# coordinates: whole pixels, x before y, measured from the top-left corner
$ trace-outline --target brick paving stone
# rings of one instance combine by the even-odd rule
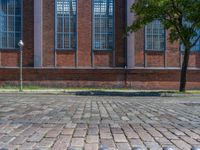
[[[8,143],[12,142],[15,138],[15,137],[4,135],[6,136],[2,136],[0,139],[1,142],[4,143]]]
[[[18,136],[25,130],[29,127],[31,126],[28,125],[22,125],[20,126],[12,131],[12,132],[9,133],[10,136]]]
[[[71,147],[84,147],[84,138],[72,138],[71,145]]]
[[[190,138],[192,137],[185,136],[181,136],[180,138],[185,141],[185,142],[190,144],[193,145],[198,145],[199,144],[200,146],[200,142],[197,141],[197,140]]]
[[[99,136],[97,135],[88,135],[86,138],[86,143],[91,143],[89,144],[94,143],[99,143]]]
[[[85,145],[85,149],[83,150],[98,150],[98,144],[96,143],[97,144],[94,143],[92,144],[87,144]]]
[[[111,139],[101,139],[100,143],[101,147],[107,147],[111,149],[114,149],[115,148],[115,144],[113,140]]]
[[[76,128],[77,124],[71,122],[71,123],[66,124],[65,128],[74,128],[72,129]]]
[[[140,131],[142,132],[138,132],[138,134],[143,141],[147,141],[152,142],[154,141],[153,137],[145,131]]]
[[[71,138],[71,136],[62,135],[58,137],[54,144],[52,149],[55,150],[64,150],[68,148],[70,144]]]
[[[100,132],[100,138],[103,139],[112,139],[112,136],[110,132],[106,133],[104,132]]]
[[[129,144],[127,143],[116,143],[118,150],[131,150],[131,148]]]
[[[62,131],[57,129],[53,129],[48,132],[47,133],[45,136],[45,137],[50,138],[56,138],[61,132]]]
[[[108,127],[100,127],[100,132],[102,133],[106,133],[110,132],[110,128]]]
[[[138,147],[145,148],[145,147],[142,140],[140,139],[130,139],[130,143],[131,147]]]
[[[28,137],[23,136],[19,136],[15,138],[11,143],[13,145],[21,145],[26,141]]]
[[[93,128],[89,128],[88,131],[88,135],[95,135],[99,134],[99,130],[98,127],[91,127]]]
[[[191,149],[191,145],[188,144],[182,140],[171,140],[172,142],[173,143],[179,148],[182,150],[190,150]]]
[[[35,148],[51,148],[53,145],[56,139],[54,138],[43,138],[40,142],[36,144]]]
[[[162,150],[162,148],[158,143],[154,142],[144,142],[144,144],[148,149],[153,150]]]
[[[170,129],[170,131],[174,134],[178,136],[184,136],[186,134],[181,131],[177,129]]]
[[[111,128],[112,135],[113,134],[123,134],[123,132],[121,128]]]
[[[160,138],[164,136],[159,132],[157,130],[153,129],[154,130],[148,130],[148,132],[149,132],[151,136],[156,137],[160,137]]]
[[[87,132],[88,131],[84,128],[79,129],[81,128],[77,129],[75,129],[73,136],[74,137],[85,137]]]
[[[37,143],[28,142],[27,142],[23,143],[23,144],[19,146],[19,150],[29,150],[33,149],[36,144]]]
[[[166,131],[161,133],[163,134],[163,135],[169,139],[179,139],[176,135],[170,132]]]
[[[66,128],[62,130],[62,134],[67,135],[72,135],[74,131],[74,128]]]
[[[79,123],[80,124],[77,124],[76,128],[87,129],[88,128],[87,124],[83,124]]]
[[[197,134],[193,132],[188,129],[184,128],[183,130],[182,128],[182,132],[183,132],[189,136],[194,139],[200,139],[200,135]]]
[[[117,143],[126,143],[127,141],[127,140],[124,134],[113,134],[114,138],[114,141]]]
[[[125,135],[126,135],[128,139],[135,139],[139,138],[138,134],[135,132],[131,130],[129,131],[125,131]]]
[[[29,142],[40,142],[43,138],[45,135],[44,133],[36,133],[38,132],[35,133],[26,140]]]
[[[171,141],[164,137],[160,138],[161,137],[155,137],[155,139],[159,144],[163,146],[164,145],[172,145]]]
[[[36,129],[35,127],[30,127],[26,129],[19,135],[22,136],[26,136],[24,137],[28,136],[26,137],[33,135],[35,133]]]

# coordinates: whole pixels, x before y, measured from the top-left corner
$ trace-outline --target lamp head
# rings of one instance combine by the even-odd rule
[[[21,39],[18,44],[19,47],[23,47],[24,45],[23,41]]]

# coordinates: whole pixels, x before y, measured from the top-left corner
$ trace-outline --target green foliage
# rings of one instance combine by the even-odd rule
[[[137,0],[133,5],[131,9],[131,11],[135,13],[136,15],[135,20],[132,25],[128,27],[128,31],[131,32],[135,32],[149,23],[155,20],[159,20],[163,23],[164,27],[170,31],[170,42],[179,41],[184,44],[183,45],[189,49],[191,49],[196,43],[200,38],[196,31],[200,28],[200,0]]]

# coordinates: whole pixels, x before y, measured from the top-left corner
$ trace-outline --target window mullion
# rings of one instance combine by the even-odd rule
[[[8,48],[9,47],[8,42],[8,26],[9,28],[8,21],[8,2],[6,5],[6,11],[7,15],[6,16],[7,20],[5,21],[7,21],[7,25],[6,30],[7,28],[6,39],[7,37],[6,42],[6,47]]]
[[[102,27],[102,10],[101,12],[102,8],[102,2],[100,0],[100,29],[99,30],[100,34],[99,39],[100,37],[99,41],[100,39],[100,49],[102,49],[103,48],[102,43],[102,33],[101,35],[102,31],[101,29]]]
[[[14,33],[12,34],[14,36],[13,41],[14,43],[12,44],[17,45],[15,43],[16,42],[16,32],[15,32],[16,31],[16,26],[15,25],[16,25],[16,17],[15,16],[16,15],[16,12],[15,11],[16,11],[16,9],[13,11],[14,12],[14,22],[13,23],[14,23]],[[14,0],[14,6],[16,6],[15,0]],[[14,8],[14,7],[13,7]],[[13,34],[14,34],[14,35]]]
[[[65,22],[64,15],[65,11],[64,10],[64,4],[65,6],[64,2],[66,1],[62,0],[63,5],[62,6],[62,13],[63,11],[62,18],[62,22],[63,20],[62,25],[63,23],[62,30],[62,48],[65,48],[65,43],[64,45],[65,40],[65,36],[64,27],[65,23],[64,20]]]
[[[72,9],[71,11],[72,7],[72,0],[69,0],[69,21],[68,19],[69,23],[69,31],[68,38],[69,36],[68,42],[69,40],[69,45],[68,45],[70,49],[71,47],[71,13]]]

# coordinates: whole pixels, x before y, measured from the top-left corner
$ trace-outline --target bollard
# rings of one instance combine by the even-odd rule
[[[100,148],[98,149],[100,150],[110,150],[106,147],[102,147]]]
[[[164,146],[163,150],[175,150],[173,148],[165,147]]]
[[[192,149],[190,150],[200,150],[200,147],[192,147]]]
[[[142,150],[142,148],[140,147],[136,147],[132,148],[132,150]]]

